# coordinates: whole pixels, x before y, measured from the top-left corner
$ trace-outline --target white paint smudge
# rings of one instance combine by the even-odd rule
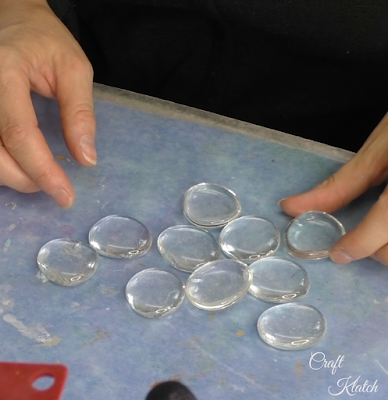
[[[43,343],[35,346],[36,347],[52,347],[58,345],[61,341],[61,339],[57,336],[55,336],[50,339],[50,340]]]
[[[9,202],[11,203],[6,203],[6,206],[12,206],[12,210],[16,209],[17,205],[15,202]]]
[[[14,306],[14,301],[10,296],[9,298],[8,293],[12,290],[12,286],[9,284],[0,284],[0,303],[2,306],[2,308],[0,308],[0,314],[3,314],[3,312],[8,311],[8,312],[12,310]]]
[[[245,388],[234,384],[231,384],[231,386],[234,391],[238,391],[242,393],[246,392],[245,391]]]
[[[91,308],[88,306],[81,306],[81,304],[77,302],[72,302],[70,308],[72,309],[69,311],[73,313],[76,312],[78,313],[86,311]]]
[[[16,224],[10,224],[8,228],[7,227],[7,231],[11,232],[16,226]]]
[[[378,360],[375,360],[375,361],[385,373],[386,374],[388,375],[388,371],[384,368]]]
[[[380,301],[376,299],[373,299],[373,303],[376,304],[382,304],[383,302],[388,303],[388,297],[387,297],[382,301]]]
[[[99,289],[102,295],[110,297],[113,297],[119,294],[120,292],[121,291],[114,288],[108,286],[104,284],[100,284],[99,287]]]
[[[4,245],[3,252],[6,253],[7,253],[11,244],[11,240],[9,239],[8,238]]]
[[[28,327],[21,321],[17,319],[17,317],[12,314],[6,314],[3,316],[3,320],[11,325],[19,331],[22,335],[39,343],[40,343],[40,346],[51,347],[57,345],[61,340],[58,336],[52,337],[47,331],[42,324],[39,323],[34,326]]]

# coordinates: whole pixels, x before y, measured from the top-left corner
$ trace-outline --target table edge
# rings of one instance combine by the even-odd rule
[[[239,120],[180,104],[146,95],[97,83],[94,83],[94,99],[119,105],[133,108],[158,115],[201,124],[207,126],[245,135],[284,145],[328,158],[332,160],[344,163],[354,156],[353,152],[283,132]]]

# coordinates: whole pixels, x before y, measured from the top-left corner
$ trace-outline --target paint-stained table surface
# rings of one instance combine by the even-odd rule
[[[161,257],[156,246],[157,236],[168,226],[188,223],[182,212],[182,197],[188,188],[200,182],[220,183],[235,191],[242,203],[243,215],[257,215],[269,219],[283,232],[290,220],[276,205],[280,198],[308,189],[335,171],[352,155],[348,152],[230,119],[131,93],[96,85],[97,145],[99,160],[95,168],[82,168],[71,157],[63,140],[56,101],[33,96],[40,125],[58,163],[64,168],[74,185],[77,197],[74,206],[68,210],[61,210],[44,193],[24,194],[0,187],[0,360],[65,364],[69,369],[69,376],[62,399],[121,399],[142,400],[156,382],[174,378],[189,386],[199,400],[326,399],[355,395],[359,399],[387,399],[388,392],[388,269],[369,258],[341,268],[328,260],[299,261],[308,271],[312,284],[309,294],[300,301],[317,307],[326,317],[328,329],[322,341],[310,349],[295,351],[281,351],[266,345],[257,334],[256,323],[261,313],[273,305],[247,295],[240,302],[222,311],[208,312],[195,308],[187,299],[175,314],[156,320],[142,318],[129,308],[124,295],[125,284],[137,271],[152,267],[173,271]],[[128,215],[140,220],[151,230],[154,240],[151,250],[143,257],[132,260],[101,259],[99,269],[89,281],[76,287],[64,287],[46,281],[39,275],[36,259],[40,247],[51,239],[65,237],[87,242],[89,228],[99,219],[112,214]],[[367,212],[379,194],[376,188],[335,214],[348,230],[355,226]],[[276,255],[288,257],[282,243]],[[174,270],[184,280],[188,279],[186,273]]]

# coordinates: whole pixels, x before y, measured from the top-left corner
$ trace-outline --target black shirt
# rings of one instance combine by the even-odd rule
[[[95,81],[170,100],[356,151],[388,109],[388,2],[372,0],[255,0],[79,0],[67,3],[62,0],[54,0],[49,3],[79,40],[95,69]]]

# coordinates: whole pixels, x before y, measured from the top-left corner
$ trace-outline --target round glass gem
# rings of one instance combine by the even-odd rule
[[[200,309],[209,310],[214,310],[223,309],[230,306],[238,301],[247,293],[252,282],[253,275],[248,265],[236,260],[228,259],[222,259],[209,262],[198,268],[191,274],[186,283],[186,294],[191,303]]]
[[[262,313],[258,320],[257,327],[259,334],[264,342],[275,348],[287,350],[295,350],[304,349],[312,346],[319,342],[326,332],[326,321],[319,310],[312,306],[298,303],[286,303],[273,306]]]
[[[180,270],[191,273],[200,266],[206,263],[220,258],[221,252],[220,246],[214,236],[202,228],[190,225],[178,225],[167,228],[159,235],[157,243],[158,249],[160,253],[166,261],[174,267]]]
[[[190,188],[186,193],[184,197],[184,205],[183,203],[184,214],[189,221],[195,225],[205,228],[212,228],[221,227],[225,225],[230,221],[238,217],[241,212],[241,204],[235,193],[229,189],[221,185],[209,183],[201,183]]]
[[[60,238],[53,240],[45,244],[40,250],[37,257],[37,262],[40,270],[48,279],[58,284],[65,286],[74,286],[82,283],[91,278],[98,268],[99,262],[99,255],[92,247],[85,243],[73,240]]]
[[[239,260],[245,263],[249,264],[263,257],[266,257],[274,254],[278,248],[280,243],[280,233],[273,223],[263,218],[252,216],[244,216],[233,220],[226,225],[222,230],[219,237],[219,242],[222,249],[226,256]]]
[[[100,220],[94,224],[89,233],[89,244],[100,254],[107,257],[129,259],[141,256],[148,252],[152,244],[152,237],[150,232],[147,227],[137,220],[133,218],[116,215],[111,215]]]
[[[345,234],[345,230],[342,224],[332,215],[321,211],[309,211],[294,218],[290,223],[285,232],[284,238],[287,251],[293,256],[305,259],[321,259],[329,256],[331,247]]]
[[[139,272],[132,277],[127,284],[125,291],[127,300],[132,309],[137,313],[145,317],[152,318],[157,318],[165,316],[172,313],[178,309],[182,303],[185,297],[184,286],[181,280],[174,274],[170,272],[156,269],[157,268],[149,268]]]
[[[255,297],[266,302],[279,303],[285,303],[294,301],[303,297],[309,292],[310,286],[310,280],[307,271],[301,266],[290,260],[278,257],[267,257],[252,263],[250,267],[253,274],[253,281],[249,289],[249,293]]]

